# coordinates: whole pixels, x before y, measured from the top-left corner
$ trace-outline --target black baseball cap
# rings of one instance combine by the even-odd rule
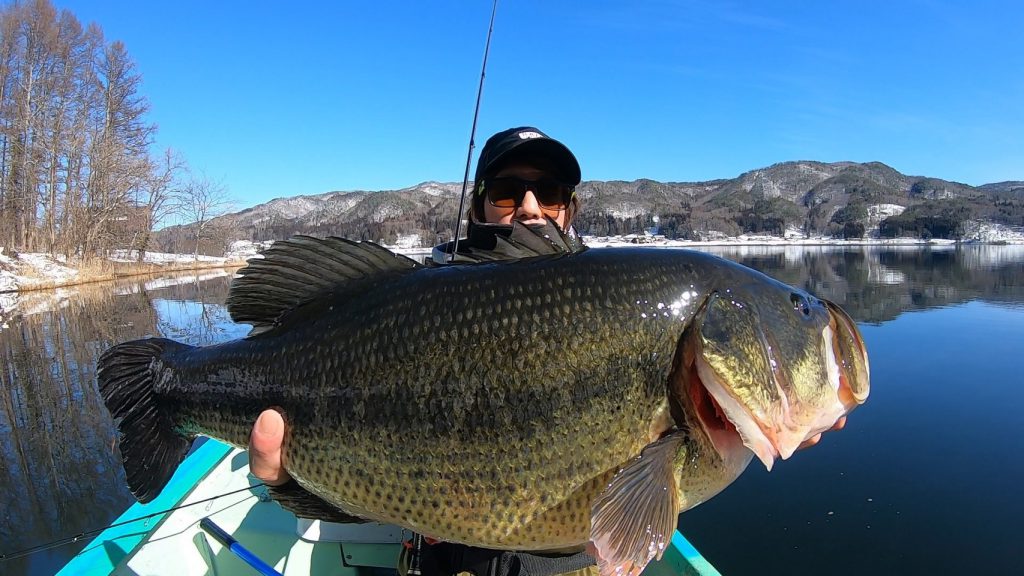
[[[480,154],[477,164],[474,180],[478,188],[484,176],[491,174],[504,163],[513,159],[536,157],[546,158],[552,164],[566,184],[575,186],[581,182],[581,171],[578,162],[573,154],[564,144],[550,137],[535,127],[524,126],[505,130],[495,134],[487,140]]]

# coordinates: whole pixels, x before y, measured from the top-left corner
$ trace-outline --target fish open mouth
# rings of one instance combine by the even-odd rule
[[[719,444],[732,444],[732,439],[741,439],[735,425],[726,416],[720,405],[710,393],[702,382],[696,365],[687,366],[688,374],[688,381],[687,392],[701,424],[712,439],[717,448]],[[720,442],[715,442],[717,436]]]
[[[745,445],[744,438],[739,429],[708,388],[701,376],[699,367],[700,357],[696,342],[697,338],[695,334],[688,333],[683,335],[684,342],[682,364],[679,368],[679,375],[681,379],[681,386],[678,390],[685,396],[685,400],[679,399],[687,403],[722,460],[738,467],[745,467],[753,455]],[[676,421],[684,421],[685,417],[681,417],[682,405],[677,405],[672,408]]]
[[[724,389],[723,385],[715,378],[712,370],[704,364],[698,356],[691,369],[692,375],[688,389],[701,423],[719,454],[725,459],[736,458],[736,452],[743,452],[749,461],[750,455],[756,455],[769,471],[779,454],[777,448],[746,409]],[[724,398],[729,404],[723,406],[719,398]]]

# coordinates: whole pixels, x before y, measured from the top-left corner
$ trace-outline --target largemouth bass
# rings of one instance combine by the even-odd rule
[[[738,264],[700,252],[641,248],[603,249],[501,262],[430,268],[371,243],[300,237],[276,243],[239,273],[227,303],[233,319],[255,327],[248,337],[209,347],[193,347],[163,339],[138,340],[113,346],[99,359],[99,388],[121,432],[120,448],[131,492],[144,503],[158,494],[198,434],[245,446],[259,411],[280,406],[288,423],[282,462],[302,487],[350,515],[400,525],[437,539],[496,549],[549,550],[595,545],[603,574],[638,572],[668,545],[680,512],[705,501],[733,481],[755,456],[768,468],[868,398],[867,352],[853,320],[837,306]]]

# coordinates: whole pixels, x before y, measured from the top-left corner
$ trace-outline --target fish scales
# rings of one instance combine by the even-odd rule
[[[499,264],[422,271],[398,280],[357,300],[319,300],[295,320],[272,333],[217,346],[187,350],[164,358],[173,377],[159,393],[178,400],[174,411],[188,433],[207,434],[245,446],[254,417],[266,406],[282,406],[291,432],[285,447],[287,469],[305,488],[349,510],[400,521],[453,538],[514,548],[529,545],[508,532],[528,523],[534,513],[563,500],[590,480],[607,476],[648,443],[652,415],[665,404],[668,369],[686,317],[657,307],[677,299],[682,271],[666,265],[659,253],[629,266],[614,258],[551,259],[515,265]],[[577,526],[570,539],[555,545],[578,544],[590,494],[568,513],[577,518],[550,518],[554,527]],[[478,510],[507,510],[499,515],[481,515]],[[532,536],[548,543],[550,534]]]
[[[288,426],[281,457],[289,474],[312,494],[351,515],[397,524],[439,539],[492,548],[546,550],[579,547],[591,540],[602,554],[602,574],[640,569],[666,544],[678,513],[712,497],[737,477],[755,454],[767,467],[865,401],[868,394],[868,358],[855,323],[840,308],[732,262],[691,250],[607,249],[497,263],[425,268],[370,243],[300,237],[279,243],[242,272],[227,301],[233,318],[254,325],[250,337],[200,349],[157,338],[115,345],[101,357],[98,376],[105,401],[122,429],[121,449],[130,488],[142,502],[155,497],[196,434],[204,434],[244,446],[257,415],[268,406],[280,407]]]

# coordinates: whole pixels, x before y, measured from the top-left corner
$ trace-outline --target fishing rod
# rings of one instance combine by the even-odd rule
[[[475,146],[475,136],[483,88],[490,45],[498,0],[493,0],[492,11],[486,41],[481,72],[472,123],[471,131],[459,206],[456,217],[456,222],[453,246],[449,261],[453,262],[457,252],[459,240],[461,233],[461,224],[468,183],[470,167]]]
[[[124,521],[96,529],[86,531],[46,543],[11,553],[0,553],[0,562],[16,559],[47,550],[73,543],[97,535],[106,530],[145,520],[181,509],[210,502],[220,498],[242,492],[249,491],[266,486],[266,483],[259,483],[248,487],[232,491],[194,502],[177,506],[129,520]]]

